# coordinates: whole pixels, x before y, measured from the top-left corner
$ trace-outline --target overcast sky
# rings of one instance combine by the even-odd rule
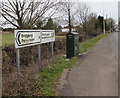
[[[116,23],[118,23],[118,3],[120,0],[69,0],[67,1],[79,2],[83,2],[87,4],[91,9],[91,11],[97,13],[97,15],[102,15],[103,17],[103,11],[104,9],[104,13],[105,19],[107,15],[107,18],[111,17],[115,19]],[[0,1],[4,1],[2,0],[0,0]]]
[[[86,3],[90,6],[91,10],[91,11],[95,12],[99,15],[102,15],[103,16],[104,15],[106,19],[107,16],[107,18],[111,17],[115,19],[117,23],[118,21],[118,2],[117,1],[115,2],[88,2]],[[103,12],[103,10],[104,10],[104,11]],[[103,14],[103,13],[104,13],[105,14]]]
[[[120,0],[70,0],[68,1],[79,2],[84,2],[85,3],[90,7],[92,12],[96,12],[98,16],[99,15],[102,15],[103,17],[103,11],[104,9],[104,13],[105,19],[107,14],[107,18],[111,17],[115,19],[116,22],[118,22],[118,3]]]

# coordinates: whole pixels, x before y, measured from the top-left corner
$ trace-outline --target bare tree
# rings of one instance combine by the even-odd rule
[[[97,25],[98,26],[97,14],[95,13],[91,13],[88,18],[88,20],[86,24],[86,28],[87,26],[86,30],[86,34],[89,36],[95,36],[100,33],[99,32]]]
[[[115,30],[115,20],[113,18],[110,18],[106,19],[106,28],[112,32],[113,31]],[[109,28],[107,28],[107,27],[108,27]]]
[[[51,17],[52,16],[53,16],[58,9],[59,8],[58,3],[58,1],[54,2],[51,1],[53,0],[39,0],[41,1],[35,0],[29,1],[25,0],[22,2],[19,0],[8,0],[8,2],[0,2],[1,6],[2,4],[2,8],[1,10],[3,11],[0,11],[1,16],[7,21],[3,23],[7,23],[11,24],[19,29],[28,28],[33,28],[38,20],[44,20]]]
[[[88,5],[84,4],[83,5],[79,3],[78,4],[78,5],[76,9],[77,9],[77,12],[75,18],[76,16],[75,20],[76,18],[76,23],[81,26],[82,26],[84,31],[86,32],[86,28],[87,30],[86,25],[86,24],[89,18],[89,16],[91,12],[90,13],[90,8],[86,6]]]
[[[75,13],[76,12],[74,8],[76,3],[74,2],[70,2],[69,0],[65,0],[60,2],[60,7],[59,11],[60,15],[59,16],[61,17],[57,18],[57,22],[58,21],[61,23],[63,23],[63,25],[68,25],[69,27],[69,32],[71,32],[72,27],[74,20],[73,21]]]

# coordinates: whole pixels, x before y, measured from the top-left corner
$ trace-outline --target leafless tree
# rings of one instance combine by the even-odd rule
[[[78,3],[78,5],[76,9],[77,9],[76,17],[75,20],[76,18],[76,23],[81,26],[82,26],[85,32],[86,32],[86,24],[89,18],[89,16],[91,12],[90,13],[90,9],[86,4],[82,4]]]
[[[95,36],[99,33],[98,30],[99,32],[97,25],[98,27],[98,22],[97,17],[98,17],[96,13],[91,13],[88,18],[88,20],[86,24],[86,34],[89,36]]]
[[[28,29],[33,28],[38,20],[42,20],[42,21],[53,16],[55,14],[59,7],[58,3],[60,2],[58,1],[57,0],[53,2],[52,0],[39,0],[41,1],[35,0],[29,0],[31,1],[24,0],[23,2],[20,0],[8,0],[8,2],[0,2],[1,6],[2,4],[2,8],[1,10],[3,11],[0,11],[0,15],[6,20],[4,23],[8,23],[13,25],[15,27],[19,29],[24,29],[22,28],[26,29],[26,28]]]
[[[61,0],[60,5],[60,10],[59,11],[60,15],[59,16],[61,17],[57,18],[57,21],[61,21],[59,22],[62,23],[64,25],[69,25],[69,31],[71,31],[71,26],[72,26],[74,22],[73,18],[74,19],[75,12],[76,12],[74,8],[76,3],[75,2],[71,2],[68,0],[61,1],[63,0]]]
[[[114,32],[115,26],[115,20],[113,18],[109,18],[107,19],[106,20],[106,24],[112,33],[113,30]]]

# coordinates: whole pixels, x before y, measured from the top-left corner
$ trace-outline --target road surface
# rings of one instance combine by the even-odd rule
[[[107,37],[102,40],[101,40],[88,52],[87,56],[83,62],[80,66],[72,68],[72,70],[66,75],[65,82],[61,91],[60,92],[61,95],[64,96],[118,96],[118,34],[119,33],[116,32],[112,33]]]

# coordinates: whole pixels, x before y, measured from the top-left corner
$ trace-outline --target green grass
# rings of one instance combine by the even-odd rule
[[[3,33],[5,34],[0,34],[1,37],[2,35],[2,46],[9,45],[15,44],[14,43],[14,33]]]
[[[41,90],[42,91],[38,92],[38,95],[50,96],[54,96],[57,95],[56,92],[55,87],[57,84],[57,82],[60,78],[64,70],[64,69],[73,67],[74,66],[78,65],[79,59],[74,57],[75,58],[73,58],[69,60],[67,62],[65,57],[61,57],[57,59],[56,62],[58,63],[48,65],[47,67],[43,68],[42,72],[39,74],[40,76],[41,81],[40,81],[39,85],[41,85]],[[93,45],[101,39],[103,39],[103,38],[108,36],[108,34],[102,34],[88,41],[81,44],[80,47],[81,53],[88,51]]]
[[[97,44],[95,43],[99,41],[99,40],[104,38],[108,36],[108,33],[104,34],[100,34],[102,35],[97,36],[94,38],[85,42],[81,44],[80,45],[80,53],[87,52],[90,48],[91,50],[91,47],[95,44]]]
[[[39,95],[50,96],[55,96],[56,95],[55,86],[60,78],[62,73],[63,73],[64,69],[69,68],[70,68],[75,64],[77,63],[78,58],[73,58],[67,61],[65,58],[66,57],[61,56],[63,57],[61,57],[57,59],[55,64],[51,64],[45,68],[44,68],[42,72],[40,72],[39,76],[40,74],[40,80],[41,78],[40,84],[42,88],[40,92],[38,93]]]
[[[57,38],[65,38],[67,36],[54,36]]]

